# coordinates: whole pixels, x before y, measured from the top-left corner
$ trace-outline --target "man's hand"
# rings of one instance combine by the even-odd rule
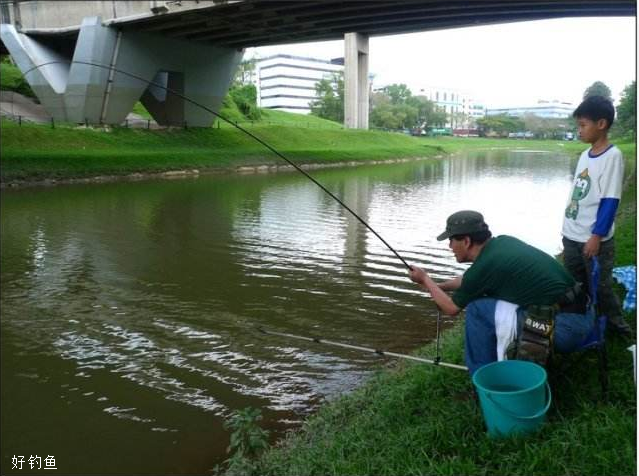
[[[585,243],[583,250],[583,255],[587,258],[591,258],[598,255],[600,250],[601,236],[593,234],[589,240]]]
[[[452,300],[433,280],[423,269],[412,265],[409,271],[410,279],[421,286],[430,293],[432,298],[443,313],[452,316],[456,315],[460,312],[460,308],[457,307]]]
[[[412,281],[418,284],[423,285],[425,284],[425,282],[427,274],[424,270],[416,266],[411,266],[410,270],[409,271],[409,276]]]

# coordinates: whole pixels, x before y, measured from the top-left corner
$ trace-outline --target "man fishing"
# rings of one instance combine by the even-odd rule
[[[473,263],[462,276],[438,284],[422,269],[413,265],[409,271],[410,279],[428,291],[443,313],[454,316],[466,308],[465,333],[465,359],[471,376],[480,366],[509,357],[545,363],[551,348],[562,353],[574,351],[583,341],[593,326],[594,316],[586,314],[587,296],[563,266],[552,257],[514,237],[504,235],[493,237],[481,213],[464,209],[448,217],[445,231],[436,238],[440,241],[447,239],[458,263]],[[452,296],[447,295],[447,291],[453,291]]]

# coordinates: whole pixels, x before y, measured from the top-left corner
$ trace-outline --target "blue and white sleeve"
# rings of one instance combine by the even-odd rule
[[[601,236],[606,236],[609,232],[613,224],[616,212],[620,201],[623,182],[623,173],[624,167],[622,153],[617,148],[608,159],[604,171],[600,180],[601,195],[595,224],[591,233]]]
[[[613,224],[615,216],[620,200],[616,198],[603,198],[599,203],[596,220],[592,233],[604,237],[608,234]]]

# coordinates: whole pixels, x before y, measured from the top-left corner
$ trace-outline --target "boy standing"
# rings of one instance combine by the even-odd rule
[[[619,302],[613,291],[612,270],[614,258],[614,219],[621,196],[624,164],[621,151],[608,141],[608,131],[613,123],[615,111],[612,102],[603,96],[591,96],[584,100],[572,114],[577,121],[580,139],[592,145],[579,158],[575,174],[573,188],[565,213],[562,229],[565,265],[574,278],[585,286],[589,283],[590,261],[593,256],[597,256],[600,264],[600,275],[599,286],[597,290],[598,300],[602,313],[608,317],[608,328],[628,337],[632,336],[631,328],[624,320]]]

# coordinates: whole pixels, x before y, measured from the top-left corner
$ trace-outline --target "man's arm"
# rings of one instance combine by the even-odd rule
[[[458,314],[461,310],[438,284],[423,270],[413,265],[409,273],[410,279],[414,282],[420,285],[430,293],[432,298],[444,314],[454,316]],[[459,279],[459,283],[461,283],[461,278],[457,278],[446,283],[453,283]]]
[[[462,276],[459,276],[455,278],[438,284],[439,288],[443,290],[444,291],[452,291],[456,290],[461,286]]]

